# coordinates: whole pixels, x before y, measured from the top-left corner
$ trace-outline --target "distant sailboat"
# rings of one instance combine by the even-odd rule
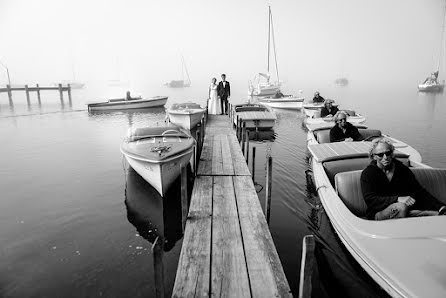
[[[438,80],[439,72],[441,64],[442,55],[443,55],[445,26],[446,12],[446,5],[445,8],[445,13],[443,19],[442,30],[440,48],[438,62],[436,71],[432,72],[430,76],[426,78],[424,82],[423,83],[418,85],[418,90],[424,92],[443,92],[445,84],[444,80],[440,82]]]
[[[189,87],[191,86],[191,82],[187,68],[183,56],[181,56],[182,60],[182,80],[173,80],[165,84],[167,86],[173,88],[178,88]]]
[[[349,82],[347,78],[343,77],[342,78],[338,78],[335,80],[335,84],[339,86],[347,86]]]
[[[272,15],[270,6],[268,6],[269,11],[268,32],[268,45],[267,68],[267,73],[259,73],[255,75],[254,80],[250,81],[249,88],[249,94],[257,96],[265,96],[274,95],[280,91],[281,84],[279,80],[279,74],[277,66],[277,61],[275,43],[273,25]],[[274,54],[275,64],[276,69],[277,81],[275,82],[270,82],[270,56],[271,36]]]

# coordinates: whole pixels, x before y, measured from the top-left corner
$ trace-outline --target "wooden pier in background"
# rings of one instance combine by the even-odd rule
[[[172,297],[222,297],[291,297],[292,295],[273,241],[254,186],[253,181],[230,120],[227,116],[209,115],[202,149],[187,219],[183,243]]]
[[[12,101],[12,92],[15,91],[25,91],[28,104],[30,103],[30,92],[36,92],[39,103],[40,103],[41,98],[40,93],[41,91],[54,90],[59,91],[60,99],[62,102],[63,100],[63,93],[65,90],[68,94],[69,101],[71,102],[71,88],[70,84],[68,84],[64,86],[63,84],[59,84],[56,86],[41,86],[37,83],[36,86],[25,85],[21,86],[15,86],[13,87],[9,85],[6,85],[6,87],[0,87],[0,93],[8,93],[9,100]]]

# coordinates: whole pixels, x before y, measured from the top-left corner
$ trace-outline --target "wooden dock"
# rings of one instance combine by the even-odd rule
[[[225,116],[209,115],[202,151],[193,190],[176,278],[172,297],[183,297],[292,297],[291,292],[275,247],[248,168],[229,118]]]

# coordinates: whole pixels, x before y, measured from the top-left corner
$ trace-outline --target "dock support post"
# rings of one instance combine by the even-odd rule
[[[69,102],[69,105],[71,108],[72,104],[71,90],[71,86],[69,83],[67,86],[67,90]]]
[[[8,97],[11,104],[12,101],[12,94],[11,87],[8,83],[7,87]]]
[[[198,162],[201,155],[202,146],[201,139],[201,135],[200,130],[197,130],[196,133],[197,147],[195,160],[196,164],[195,167],[197,170],[198,166]]]
[[[40,89],[39,84],[36,84],[36,89],[39,106],[41,103]]]
[[[182,226],[183,234],[184,234],[187,216],[188,214],[188,207],[187,186],[187,167],[183,165],[180,165],[181,169],[181,195],[182,215]]]
[[[237,114],[236,123],[236,135],[238,142],[240,139],[239,133],[240,127],[240,122],[239,124],[240,119],[238,115]]]
[[[162,236],[158,236],[155,241],[152,247],[152,253],[154,262],[155,286],[155,297],[164,298],[164,267],[163,263],[164,245],[164,239]]]
[[[244,140],[246,132],[246,122],[243,121],[242,125],[241,138],[241,144],[242,154],[244,154],[245,144]]]
[[[63,103],[63,93],[62,84],[58,84],[58,88],[60,96],[61,103],[62,101]]]
[[[256,151],[256,147],[253,146],[252,151],[252,179],[254,183],[255,180],[255,159]]]
[[[299,290],[299,298],[310,298],[312,290],[312,285],[311,281],[312,277],[314,262],[314,255],[315,241],[313,235],[307,235],[303,238],[302,249],[302,254],[300,275]]]
[[[27,100],[27,104],[30,105],[30,101],[29,90],[28,85],[25,85],[25,91]]]
[[[249,130],[246,130],[246,134],[245,138],[246,144],[246,149],[245,158],[248,166],[249,162]]]
[[[267,174],[266,181],[266,199],[265,204],[266,220],[269,226],[270,221],[270,217],[271,199],[271,194],[272,166],[272,157],[268,155],[267,162],[267,166],[266,170]]]

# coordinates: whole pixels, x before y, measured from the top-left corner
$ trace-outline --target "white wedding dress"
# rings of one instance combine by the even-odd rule
[[[219,115],[221,114],[221,103],[217,93],[217,84],[211,84],[209,88],[209,95],[208,114]]]

